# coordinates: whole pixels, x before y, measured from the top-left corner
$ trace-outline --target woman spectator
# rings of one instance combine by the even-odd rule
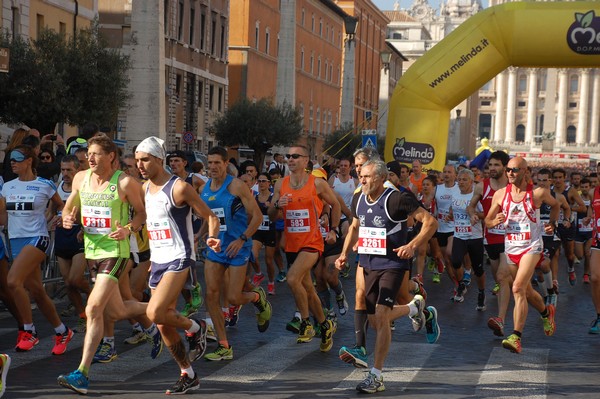
[[[0,216],[4,221],[8,216],[8,230],[13,262],[8,275],[8,287],[23,323],[23,329],[19,330],[16,351],[29,351],[39,342],[33,321],[30,300],[28,293],[32,296],[41,311],[55,329],[55,343],[52,353],[58,355],[64,354],[73,335],[73,331],[66,327],[59,318],[54,304],[47,294],[43,286],[40,264],[45,260],[49,243],[48,222],[45,215],[48,202],[51,201],[55,208],[62,211],[63,203],[53,182],[36,176],[35,171],[39,160],[30,146],[21,145],[13,149],[9,154],[11,167],[17,178],[4,184],[0,201]]]
[[[37,173],[38,176],[56,182],[60,173],[60,163],[56,159],[55,155],[52,150],[48,149],[44,149],[40,151],[39,157],[40,163],[38,164]]]

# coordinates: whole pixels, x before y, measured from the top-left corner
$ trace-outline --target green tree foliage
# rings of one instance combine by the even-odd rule
[[[355,150],[361,146],[362,142],[361,136],[356,131],[352,124],[344,124],[337,130],[333,131],[330,135],[326,136],[323,147],[326,154],[333,158],[340,159],[345,158],[352,159],[352,156]]]
[[[216,138],[223,146],[246,146],[254,150],[254,160],[257,165],[262,165],[267,151],[272,145],[288,146],[296,142],[300,136],[302,129],[302,117],[297,109],[287,103],[276,107],[270,99],[264,98],[254,102],[246,98],[242,98],[231,106],[224,114],[215,121],[212,127]]]
[[[10,48],[9,74],[0,74],[0,122],[16,124],[25,124],[44,133],[52,132],[58,122],[79,125],[92,121],[112,129],[116,124],[119,108],[124,106],[128,98],[127,91],[129,59],[115,50],[106,48],[105,43],[98,35],[97,28],[79,31],[74,39],[50,30],[43,30],[37,39],[28,41],[18,37],[14,39],[0,32],[0,46]]]

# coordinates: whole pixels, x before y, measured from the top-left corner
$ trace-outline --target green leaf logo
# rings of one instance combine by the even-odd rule
[[[396,141],[396,146],[401,147],[403,147],[405,140],[404,136],[403,138],[397,138]]]
[[[578,23],[579,23],[581,27],[586,28],[590,26],[595,16],[595,14],[594,10],[590,10],[590,11],[584,14],[582,13],[575,13],[575,16]]]

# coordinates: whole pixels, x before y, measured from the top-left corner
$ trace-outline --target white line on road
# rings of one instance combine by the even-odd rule
[[[475,397],[490,397],[508,399],[518,398],[543,399],[547,397],[547,372],[549,349],[526,349],[519,354],[515,354],[503,348],[494,348],[484,369],[480,376]]]

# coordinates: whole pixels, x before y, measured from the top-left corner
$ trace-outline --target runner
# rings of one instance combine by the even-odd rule
[[[592,225],[594,226],[594,236],[592,241],[590,265],[591,291],[592,302],[596,313],[596,317],[593,321],[588,331],[591,334],[600,334],[600,186],[595,187],[592,195],[591,212],[593,219]]]
[[[252,302],[257,310],[256,318],[259,332],[265,332],[269,326],[272,310],[271,305],[266,299],[266,292],[260,287],[255,287],[249,292],[246,275],[248,261],[251,254],[252,242],[249,238],[255,233],[263,220],[260,210],[250,191],[242,181],[227,174],[228,160],[226,148],[217,146],[208,151],[208,166],[210,177],[202,192],[201,197],[220,220],[219,240],[224,251],[218,252],[208,251],[205,262],[206,298],[207,309],[214,325],[219,345],[215,351],[204,356],[208,361],[233,360],[233,348],[227,339],[224,315],[220,305],[221,297],[225,295],[230,305],[240,306]],[[229,270],[229,281],[223,291],[225,270]],[[216,238],[210,234],[208,238]]]
[[[64,205],[53,182],[36,176],[35,171],[38,160],[31,146],[19,145],[9,153],[11,167],[17,178],[4,184],[0,201],[0,213],[2,220],[6,221],[8,216],[8,232],[13,261],[7,276],[9,292],[13,299],[24,329],[19,330],[15,349],[19,352],[31,350],[39,341],[35,327],[33,323],[30,296],[34,299],[42,313],[54,328],[56,335],[52,354],[61,355],[66,352],[67,346],[73,335],[73,331],[64,325],[58,315],[54,304],[47,294],[43,285],[40,265],[46,258],[46,251],[49,245],[49,237],[45,212],[50,201],[57,210],[62,210]]]
[[[286,155],[290,174],[276,183],[269,212],[271,220],[276,220],[280,208],[284,211],[285,227],[285,250],[289,268],[287,279],[301,317],[301,322],[297,342],[301,343],[310,342],[315,335],[315,331],[309,317],[309,309],[320,327],[321,335],[320,351],[326,352],[330,350],[333,344],[333,337],[335,326],[332,321],[325,318],[319,298],[314,288],[310,272],[324,250],[324,242],[319,227],[319,221],[324,201],[332,207],[330,230],[326,239],[331,243],[339,235],[340,205],[333,191],[326,182],[311,175],[306,172],[309,160],[308,151],[305,146],[295,145],[290,148],[290,153]]]
[[[89,297],[86,309],[87,323],[87,331],[84,342],[82,359],[78,369],[66,375],[58,376],[58,384],[81,394],[86,394],[89,386],[88,372],[96,350],[102,338],[105,317],[114,320],[135,318],[146,313],[147,304],[134,301],[123,301],[119,292],[118,281],[126,266],[130,251],[129,239],[130,233],[139,231],[146,219],[141,185],[134,179],[116,169],[117,147],[107,135],[99,134],[88,140],[88,155],[90,170],[78,172],[72,183],[72,191],[65,205],[62,216],[64,228],[69,229],[76,223],[78,210],[81,209],[81,221],[84,232],[85,256],[91,273],[95,280],[95,284]],[[133,219],[129,222],[129,205],[133,206],[135,213]]]
[[[575,254],[577,258],[584,259],[584,265],[583,284],[590,284],[590,256],[593,234],[593,226],[588,215],[589,212],[577,212],[575,243]],[[590,194],[591,185],[589,178],[583,178],[580,183],[581,197],[588,211],[590,207],[592,198]]]
[[[555,328],[554,314],[556,309],[552,304],[545,306],[542,298],[538,292],[533,289],[531,281],[535,268],[541,261],[543,252],[542,231],[550,232],[554,230],[559,211],[559,204],[546,188],[534,188],[529,182],[527,170],[527,162],[522,157],[515,157],[510,160],[507,166],[508,178],[508,183],[506,187],[495,192],[490,210],[486,216],[485,223],[488,228],[493,228],[500,224],[505,224],[505,253],[500,254],[500,262],[509,266],[513,281],[512,288],[515,303],[513,314],[514,329],[512,334],[502,342],[503,347],[515,353],[521,353],[521,338],[528,311],[528,300],[541,314],[544,327],[544,331],[547,336],[553,335]],[[539,208],[544,202],[552,207],[550,223],[541,226]]]
[[[457,171],[455,165],[447,164],[443,170],[443,183],[437,185],[435,193],[436,211],[436,215],[438,223],[437,231],[435,235],[441,250],[444,257],[444,266],[451,265],[452,244],[454,229],[453,223],[449,220],[448,216],[453,197],[459,194],[460,190],[456,184]],[[445,267],[449,275],[454,282],[458,281],[451,268]]]
[[[362,165],[360,176],[363,193],[354,197],[352,208],[354,217],[341,253],[336,262],[336,268],[341,269],[347,260],[348,253],[357,240],[360,262],[363,268],[366,292],[365,297],[369,322],[377,331],[374,354],[374,364],[368,375],[356,388],[360,392],[373,393],[385,390],[382,374],[383,365],[389,349],[391,338],[390,321],[405,316],[416,318],[424,325],[426,320],[424,315],[425,301],[419,294],[407,305],[394,305],[394,301],[401,289],[408,295],[410,259],[414,256],[419,246],[428,241],[433,235],[436,229],[436,221],[419,203],[412,194],[384,187],[388,172],[385,163],[379,160],[371,160]],[[423,224],[419,234],[407,245],[407,219],[409,215]]]
[[[192,266],[196,259],[192,226],[192,210],[208,222],[208,233],[207,246],[213,251],[220,252],[220,241],[216,238],[219,230],[219,221],[197,194],[191,185],[166,171],[163,166],[165,155],[162,140],[155,137],[148,137],[136,147],[136,161],[142,176],[148,180],[144,185],[147,220],[151,252],[151,273],[149,285],[152,290],[152,294],[147,310],[148,317],[158,325],[163,339],[181,370],[181,378],[165,393],[170,394],[180,394],[199,389],[199,378],[189,363],[203,356],[206,346],[206,323],[192,316],[187,318],[177,312],[176,306],[179,293],[186,285],[190,287],[195,284]],[[190,351],[186,357],[184,345],[176,329],[185,329]]]
[[[262,222],[257,231],[252,237],[253,243],[252,252],[256,263],[259,263],[259,252],[264,246],[265,250],[265,262],[267,267],[268,283],[268,295],[275,295],[275,285],[274,281],[275,275],[274,255],[275,251],[275,223],[269,220],[268,212],[268,208],[272,200],[272,194],[270,190],[270,176],[266,173],[261,173],[258,177],[257,182],[259,190],[255,197],[255,199],[262,213]],[[254,275],[253,286],[259,286],[265,276],[261,273]]]

